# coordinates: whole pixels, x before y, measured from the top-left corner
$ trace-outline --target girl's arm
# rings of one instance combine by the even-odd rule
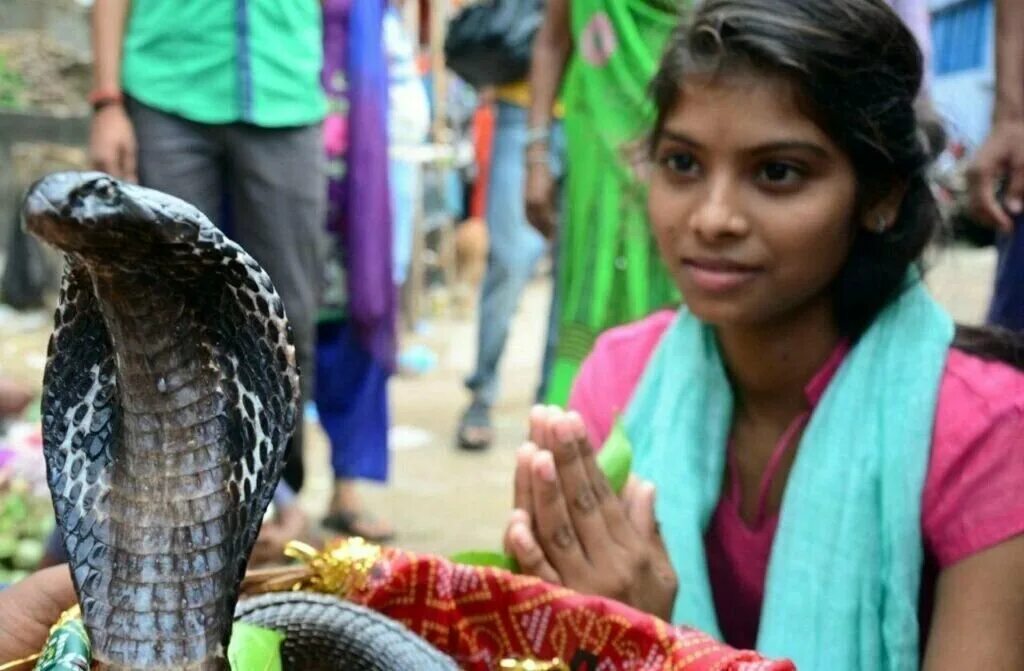
[[[1019,536],[978,553],[944,569],[940,576],[933,619],[922,671],[958,671],[962,669],[984,669],[988,671],[1018,671],[1024,668],[1024,536]]]

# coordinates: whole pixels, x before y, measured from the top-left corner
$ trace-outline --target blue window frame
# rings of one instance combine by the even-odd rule
[[[946,6],[932,14],[932,31],[935,74],[942,75],[983,67],[985,63],[994,10],[993,0],[966,0]]]

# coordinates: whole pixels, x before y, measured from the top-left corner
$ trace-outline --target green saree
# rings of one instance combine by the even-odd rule
[[[661,307],[679,302],[677,290],[662,264],[649,229],[646,208],[646,190],[637,173],[637,151],[652,122],[654,110],[647,96],[647,86],[654,73],[670,32],[679,22],[680,7],[687,0],[571,0],[571,24],[575,47],[568,68],[563,95],[569,164],[566,214],[561,231],[559,269],[559,341],[548,385],[548,402],[564,406],[579,366],[599,334],[608,328],[640,318]]]

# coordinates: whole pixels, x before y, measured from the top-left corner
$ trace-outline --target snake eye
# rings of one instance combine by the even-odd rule
[[[115,200],[119,194],[119,191],[116,185],[112,180],[105,178],[101,178],[94,183],[93,192],[101,199],[109,202]]]

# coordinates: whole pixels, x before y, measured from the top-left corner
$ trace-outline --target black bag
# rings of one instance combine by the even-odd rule
[[[528,74],[533,40],[543,20],[543,0],[486,0],[465,7],[450,22],[444,48],[446,63],[449,69],[475,88],[506,84],[524,79]]]

